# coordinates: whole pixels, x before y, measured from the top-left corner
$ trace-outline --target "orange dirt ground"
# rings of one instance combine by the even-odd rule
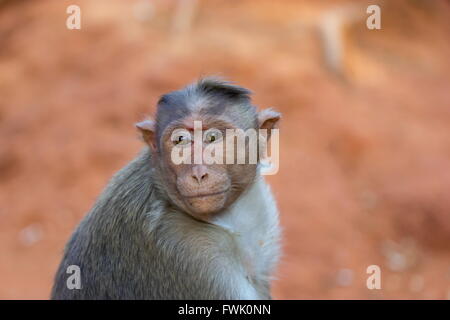
[[[450,41],[450,6],[444,1],[386,1],[382,3],[382,30],[366,30],[364,8],[361,19],[348,23],[343,33],[344,53],[342,74],[334,74],[324,64],[320,33],[321,17],[338,5],[344,8],[356,1],[200,1],[190,30],[173,31],[173,2],[156,1],[152,8],[142,1],[76,0],[82,11],[82,30],[69,30],[65,27],[66,9],[74,1],[48,0],[43,1],[0,1],[0,299],[47,299],[65,242],[74,228],[93,203],[111,175],[135,156],[141,148],[133,123],[152,113],[159,95],[182,86],[202,75],[218,74],[252,89],[256,105],[263,108],[273,106],[282,112],[280,172],[268,178],[280,206],[284,253],[274,284],[274,297],[278,299],[380,299],[450,299]],[[366,268],[374,263],[382,269],[382,290],[368,290]]]

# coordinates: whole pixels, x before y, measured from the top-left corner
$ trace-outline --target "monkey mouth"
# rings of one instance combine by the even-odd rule
[[[184,197],[189,199],[196,198],[201,198],[213,196],[224,194],[229,191],[229,188],[222,191],[211,193],[203,193],[192,195],[185,195]]]

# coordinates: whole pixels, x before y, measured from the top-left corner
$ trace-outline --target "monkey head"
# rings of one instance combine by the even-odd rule
[[[259,140],[259,129],[267,129],[267,137],[270,137],[270,130],[276,127],[280,114],[270,109],[257,112],[255,107],[250,103],[250,90],[213,78],[205,78],[183,89],[163,95],[158,103],[155,121],[145,120],[136,124],[144,140],[151,149],[156,182],[172,204],[197,219],[207,221],[214,215],[219,214],[235,202],[238,197],[252,184],[257,174],[257,167],[259,159],[259,150],[253,159],[250,151],[258,150],[255,146]],[[254,131],[258,139],[252,141],[250,133]],[[237,160],[240,150],[244,155],[240,161]],[[244,134],[243,140],[239,144],[239,134]]]

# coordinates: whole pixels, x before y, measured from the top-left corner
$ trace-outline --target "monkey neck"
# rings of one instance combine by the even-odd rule
[[[261,215],[265,215],[266,208],[272,208],[273,197],[270,190],[263,177],[259,174],[259,170],[256,176],[252,183],[237,199],[237,200],[221,213],[213,217],[210,221],[212,223],[233,232],[241,228],[237,227],[244,222],[248,221],[252,226],[259,219]]]

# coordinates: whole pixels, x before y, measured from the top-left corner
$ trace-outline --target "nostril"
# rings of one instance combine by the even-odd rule
[[[191,176],[198,182],[202,182],[208,175],[207,173],[200,174],[196,173]]]
[[[201,165],[197,166],[194,166],[192,170],[192,178],[198,182],[196,183],[200,183],[208,177],[208,173],[206,167]]]

